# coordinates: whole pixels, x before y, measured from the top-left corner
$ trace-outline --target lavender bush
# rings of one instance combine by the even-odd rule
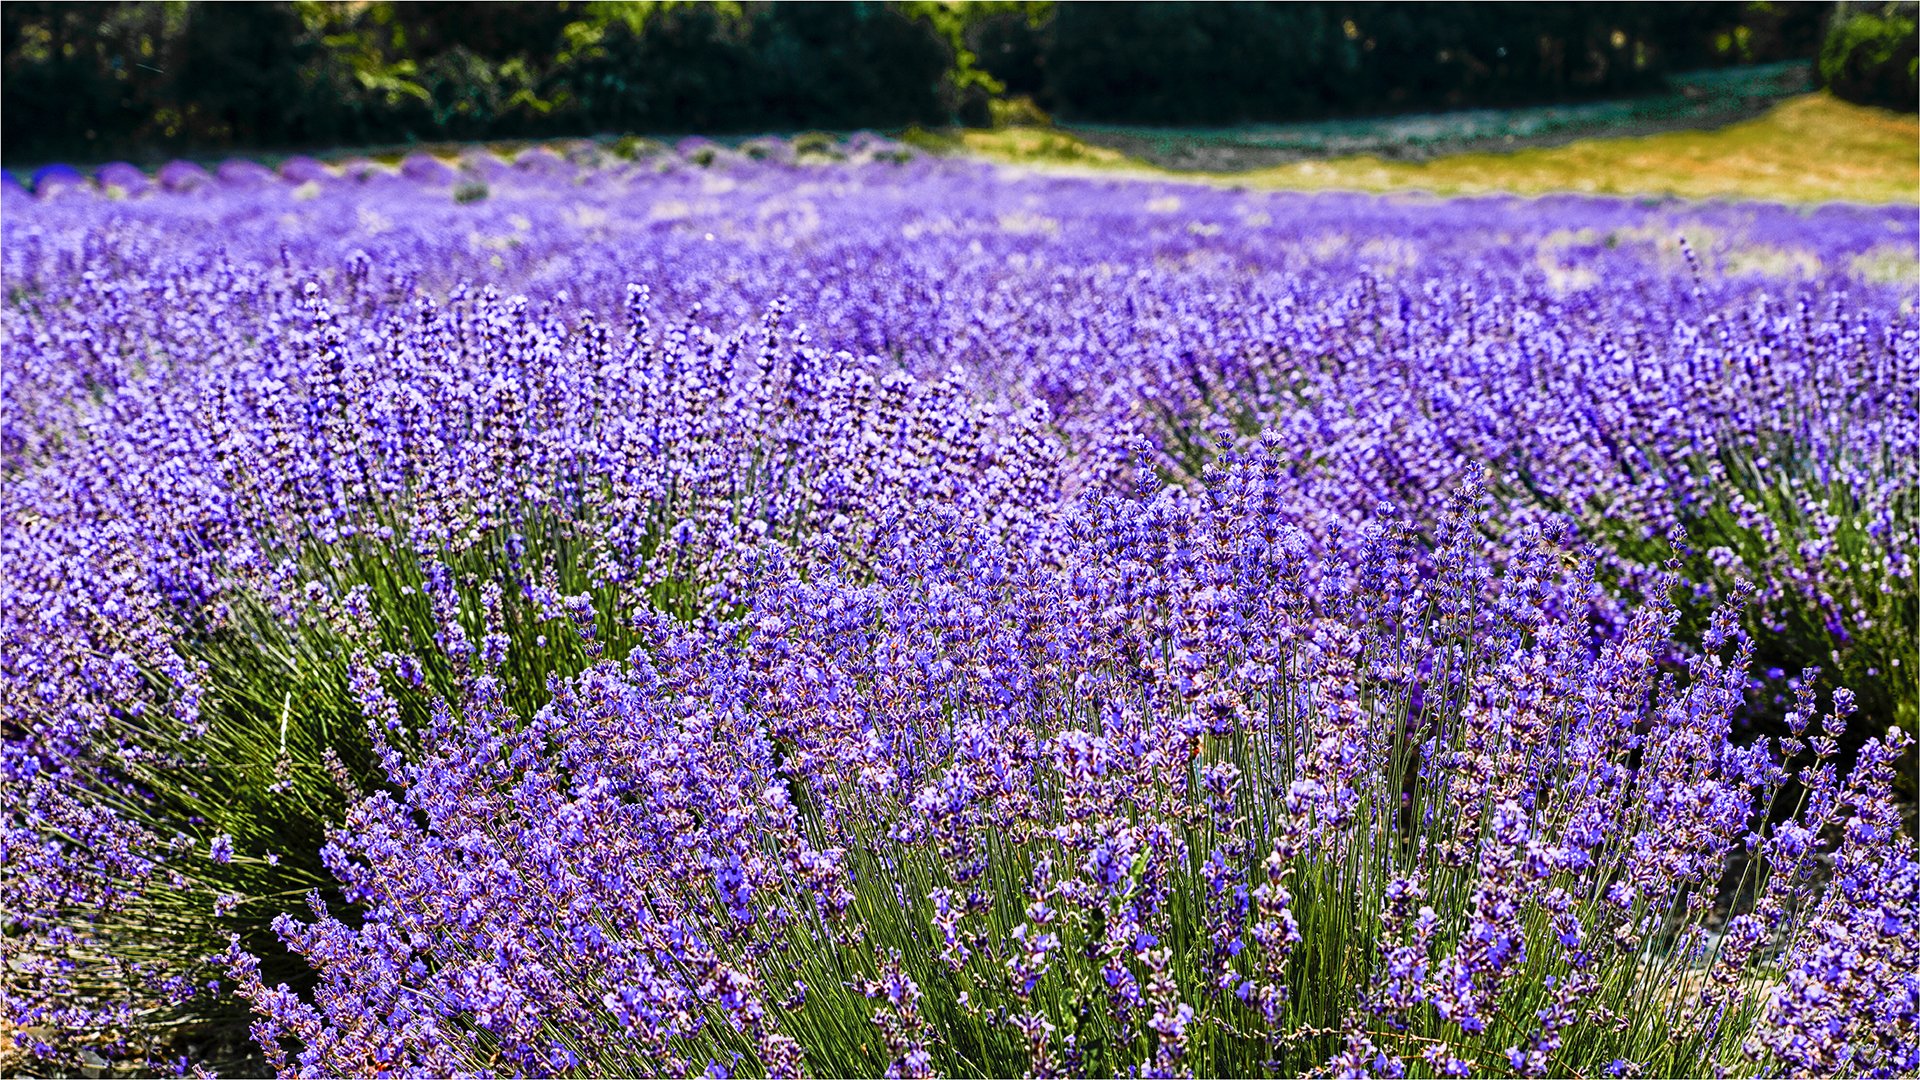
[[[1800,816],[1771,830],[1763,823],[1784,775],[1767,749],[1728,742],[1745,656],[1705,653],[1682,688],[1657,670],[1673,612],[1652,606],[1596,658],[1581,618],[1551,613],[1547,598],[1587,589],[1542,537],[1496,582],[1467,523],[1451,520],[1435,573],[1422,572],[1393,528],[1363,529],[1351,559],[1316,559],[1265,497],[1281,472],[1270,459],[1217,477],[1212,499],[1099,500],[1076,511],[1057,566],[1038,569],[950,518],[896,540],[873,584],[801,579],[776,552],[765,569],[744,630],[645,620],[657,635],[625,665],[605,662],[564,683],[529,722],[506,705],[500,658],[474,663],[459,700],[438,706],[417,755],[381,746],[392,789],[358,801],[327,853],[366,918],[349,927],[315,898],[315,920],[276,925],[324,979],[312,1005],[266,986],[237,947],[229,959],[277,1067],[323,1071],[1039,1073],[1477,1072],[1894,1071],[1912,1067],[1917,866],[1884,790],[1903,735],[1872,744],[1844,786],[1823,756]],[[1714,899],[1728,852],[1748,847],[1751,909],[1716,925]],[[1845,807],[1837,880],[1818,893],[1810,843]],[[1808,984],[1845,986],[1857,1009],[1792,996]]]
[[[5,190],[5,685],[7,1022],[44,1062],[217,1063],[241,1018],[276,1067],[321,1072],[1464,1073],[1898,1073],[1918,1067],[1914,844],[1895,793],[1910,766],[1920,608],[1914,572],[1919,330],[1909,266],[1920,234],[1898,210],[1275,195],[1028,175],[808,145],[797,152],[461,161],[457,185],[440,169],[165,170],[157,183]]]

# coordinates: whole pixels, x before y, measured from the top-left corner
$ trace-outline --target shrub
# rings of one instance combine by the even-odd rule
[[[1821,47],[1817,65],[1822,83],[1843,100],[1909,112],[1920,110],[1920,29],[1913,4],[1886,3],[1878,11],[1843,5]]]

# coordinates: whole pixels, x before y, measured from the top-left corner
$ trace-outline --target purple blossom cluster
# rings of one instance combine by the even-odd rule
[[[1915,847],[1891,797],[1912,717],[1915,490],[1920,490],[1920,222],[1898,209],[1279,194],[1024,173],[904,156],[876,139],[833,149],[689,144],[631,163],[588,151],[437,160],[52,172],[4,199],[0,725],[7,1024],[37,1053],[158,1055],[142,1016],[243,1002],[272,1065],[302,1072],[1294,1072],[1908,1072],[1919,1066]],[[1907,702],[1865,728],[1843,690],[1823,716],[1809,679],[1789,691],[1778,739],[1748,737],[1756,656],[1810,618],[1822,649],[1885,641],[1844,672],[1864,700]],[[271,896],[312,891],[311,911],[273,920],[308,989],[277,988],[269,940],[182,956],[152,938],[238,927]],[[301,804],[250,826],[213,812],[225,798]],[[240,747],[269,766],[231,791],[214,764]],[[283,823],[304,814],[331,832],[294,852]],[[338,815],[302,793],[322,760]],[[1682,577],[1672,544],[1727,576]],[[332,678],[343,704],[303,699]]]

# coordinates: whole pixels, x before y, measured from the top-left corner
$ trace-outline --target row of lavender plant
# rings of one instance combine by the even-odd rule
[[[1763,500],[1784,472],[1804,505],[1838,482],[1876,534],[1861,543],[1891,548],[1896,577],[1907,559],[1887,504],[1911,486],[1913,343],[1899,306],[1910,301],[1914,223],[1901,212],[1719,207],[1678,212],[1591,201],[1545,202],[1524,216],[1500,200],[1427,207],[1339,197],[1305,199],[1033,178],[998,180],[940,163],[844,170],[716,169],[663,176],[630,166],[572,171],[552,157],[481,208],[452,203],[445,185],[396,177],[373,189],[340,175],[303,200],[290,185],[238,184],[199,198],[134,200],[117,219],[130,224],[152,205],[164,230],[185,214],[211,238],[250,233],[268,242],[236,255],[241,269],[273,263],[282,242],[304,248],[302,264],[342,273],[357,250],[407,287],[447,288],[478,260],[485,278],[543,299],[564,291],[593,311],[615,310],[629,281],[648,281],[670,314],[698,304],[729,322],[747,322],[782,294],[799,297],[801,319],[834,347],[898,358],[917,375],[939,375],[955,364],[1009,402],[1045,401],[1062,427],[1128,425],[1143,408],[1165,416],[1149,433],[1190,470],[1206,457],[1204,419],[1223,414],[1249,427],[1294,424],[1350,489],[1397,483],[1437,500],[1469,459],[1494,456],[1536,487],[1528,500],[1661,539],[1734,487]],[[1722,545],[1771,592],[1788,592],[1840,630],[1871,616],[1860,600],[1825,589],[1823,558]],[[1715,272],[1691,287],[1661,242],[1691,231]],[[92,225],[103,215],[65,191],[49,201]],[[1782,438],[1790,445],[1727,465],[1718,458]],[[1834,541],[1814,520],[1799,528],[1819,551]],[[141,247],[152,235],[114,237],[111,248]],[[1812,292],[1767,270],[1832,285]],[[22,256],[44,262],[53,255],[29,240]],[[1905,289],[1859,280],[1892,275]],[[1374,400],[1350,421],[1339,410]]]
[[[908,146],[870,132],[859,132],[843,140],[820,132],[791,137],[762,136],[727,145],[700,137],[686,137],[670,145],[636,136],[609,141],[575,140],[526,146],[470,147],[452,158],[419,150],[371,157],[352,155],[330,164],[305,155],[293,155],[272,168],[245,158],[226,159],[210,169],[191,160],[174,160],[151,173],[124,161],[111,162],[85,172],[65,164],[49,164],[33,171],[24,182],[10,171],[0,171],[0,181],[12,192],[48,197],[82,193],[120,199],[161,191],[184,194],[215,186],[257,188],[282,183],[297,185],[334,183],[379,184],[389,180],[432,185],[462,184],[458,197],[468,201],[487,197],[489,182],[512,176],[565,174],[575,167],[641,169],[661,173],[683,168],[713,169],[757,162],[779,165],[825,165],[846,161],[904,163],[916,155]]]
[[[1899,667],[1914,616],[1910,544],[1915,447],[1910,215],[1736,207],[1673,211],[1580,201],[1542,204],[1531,233],[1499,230],[1517,204],[1492,201],[1446,208],[1335,198],[1285,200],[1200,190],[986,177],[945,166],[690,171],[665,177],[629,166],[573,171],[549,154],[484,209],[459,205],[431,178],[368,183],[320,169],[303,187],[235,183],[196,200],[150,197],[163,230],[187,213],[213,237],[241,233],[310,247],[316,269],[391,275],[391,293],[443,289],[479,258],[499,282],[609,313],[630,280],[653,282],[668,313],[700,306],[730,322],[751,320],[784,290],[799,296],[803,321],[837,346],[894,357],[927,378],[959,366],[975,389],[1013,408],[1042,401],[1071,445],[1124,446],[1143,434],[1163,449],[1170,473],[1191,476],[1218,447],[1208,426],[1294,431],[1321,501],[1360,513],[1373,490],[1403,490],[1427,519],[1470,461],[1503,465],[1516,513],[1571,513],[1613,552],[1607,577],[1631,596],[1651,579],[1677,529],[1690,533],[1688,576],[1711,594],[1689,610],[1688,633],[1744,577],[1763,589],[1751,626],[1768,628],[1762,667],[1792,675],[1814,662],[1862,687],[1869,715],[1886,718],[1911,701],[1912,662]],[[76,381],[114,381],[115,371],[88,372],[64,349],[56,397],[71,402]],[[1691,232],[1712,266],[1689,286],[1673,236]],[[69,209],[90,229],[102,215],[71,188],[39,205]],[[255,248],[234,272],[272,264],[276,252]],[[113,248],[150,246],[152,235],[115,237]],[[1828,296],[1777,275],[1814,275]],[[21,413],[59,416],[61,408],[23,405]]]
[[[740,615],[773,601],[769,564],[852,588],[924,543],[933,516],[958,513],[969,553],[1019,552],[1013,571],[1033,589],[1075,564],[1074,523],[1131,482],[1134,453],[1197,492],[1205,462],[1257,431],[1280,461],[1261,513],[1298,531],[1312,579],[1286,591],[1316,617],[1340,617],[1342,540],[1386,498],[1404,503],[1421,544],[1396,556],[1398,572],[1436,574],[1444,498],[1478,460],[1502,478],[1483,569],[1497,578],[1527,551],[1498,539],[1566,514],[1604,538],[1600,589],[1556,587],[1538,606],[1568,632],[1601,614],[1581,648],[1618,648],[1665,598],[1656,543],[1665,529],[1728,515],[1771,622],[1813,604],[1819,635],[1885,725],[1911,676],[1914,323],[1910,292],[1858,279],[1913,243],[1911,220],[1889,213],[1551,203],[1557,227],[1495,233],[1522,205],[1268,196],[999,175],[949,164],[573,171],[556,163],[498,177],[486,202],[463,201],[435,175],[374,183],[322,172],[294,187],[223,176],[184,195],[6,197],[8,550],[7,771],[23,796],[8,812],[11,1018],[49,1053],[154,1052],[163,1023],[236,1004],[199,961],[234,930],[276,977],[304,977],[264,928],[297,894],[344,877],[343,904],[376,905],[383,883],[321,854],[321,838],[380,777],[377,742],[400,754],[385,784],[411,792],[407,769],[452,753],[447,719],[467,711],[500,719],[498,739],[555,722],[548,700],[639,646],[659,663],[649,610],[693,620],[700,666],[734,662]],[[1818,256],[1830,297],[1800,291],[1793,317],[1766,296],[1795,286],[1732,272],[1753,248]],[[1893,1041],[1834,1041],[1834,1068],[1883,1068],[1911,1044],[1911,1010],[1869,992]],[[776,1068],[762,1048],[653,1027],[677,1060]],[[1803,1047],[1728,1057],[1752,1010],[1679,1052],[1760,1070],[1810,1058]],[[1693,573],[1706,610],[1734,591],[1741,563],[1709,548]],[[1792,467],[1750,500],[1724,469],[1759,450]],[[1323,1060],[1326,1014],[1267,1032],[1307,1040],[1271,1061]],[[1185,1067],[1237,1070],[1249,1028],[1205,1013],[1224,1056]],[[1715,265],[1691,271],[1653,238],[1686,229]],[[1144,1045],[1108,1033],[1084,1069],[1120,1069]],[[1042,742],[1069,719],[1043,709],[995,732]],[[1679,929],[1660,926],[1642,951],[1682,971]],[[1655,660],[1702,644],[1705,619],[1650,646]],[[521,1039],[515,1068],[557,1067],[556,1044]],[[1872,766],[1853,800],[1863,822],[1886,817]],[[822,1036],[808,1061],[829,1072],[852,1045]],[[452,971],[470,945],[451,942],[418,972]],[[1762,769],[1730,800],[1764,814]],[[1459,1031],[1441,1040],[1487,1060],[1495,1045]],[[989,664],[949,669],[1005,695]],[[1766,936],[1755,954],[1785,965],[1787,936]],[[833,724],[874,724],[856,694]],[[984,600],[966,608],[974,624],[1014,614]],[[1378,1040],[1377,1024],[1342,1016],[1339,1032]],[[611,1069],[619,1038],[575,1061]],[[1178,619],[1162,607],[1148,633],[1169,641]],[[1630,1040],[1630,1060],[1678,1068]],[[450,1005],[443,1021],[471,1028],[474,1010]],[[925,651],[919,626],[887,648]],[[1711,904],[1687,923],[1725,930]],[[1763,653],[1788,628],[1754,635]]]

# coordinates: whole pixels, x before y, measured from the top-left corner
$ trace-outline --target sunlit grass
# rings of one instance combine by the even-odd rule
[[[1504,153],[1464,153],[1421,162],[1395,162],[1368,155],[1304,162],[1235,173],[1175,172],[1088,143],[1067,131],[1022,128],[965,132],[952,141],[956,147],[992,160],[1022,165],[1071,166],[1285,190],[1426,191],[1443,195],[1573,192],[1701,198],[1728,197],[1787,201],[1920,202],[1920,119],[1842,102],[1822,92],[1789,99],[1758,118],[1710,131],[1682,131],[1643,136],[1584,140],[1561,146]]]

